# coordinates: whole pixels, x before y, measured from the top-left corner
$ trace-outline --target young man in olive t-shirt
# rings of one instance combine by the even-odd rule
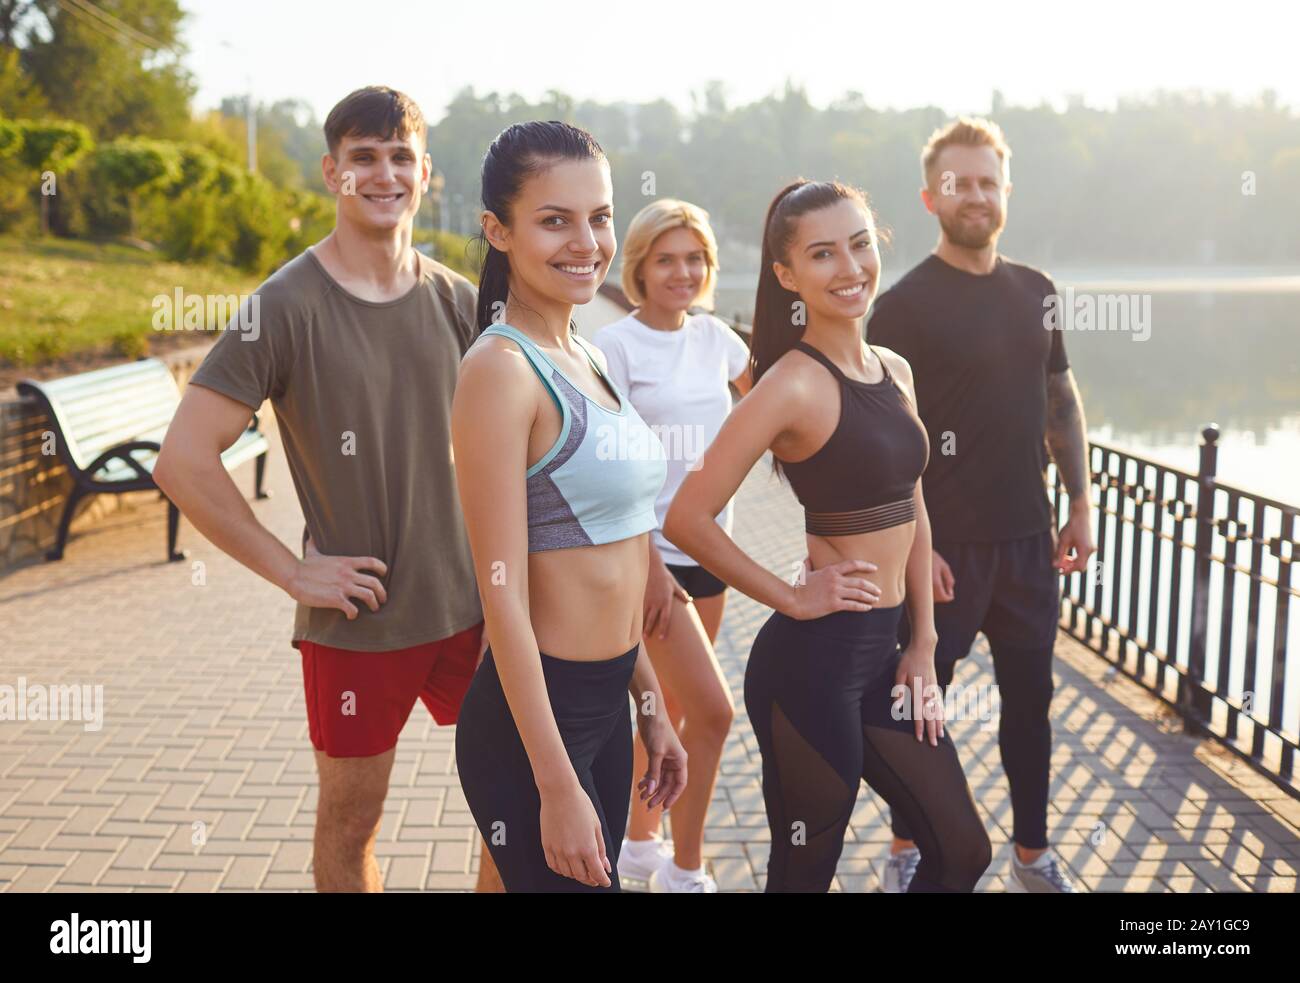
[[[460,359],[475,337],[476,290],[470,282],[411,248],[412,222],[432,172],[423,117],[409,97],[375,86],[354,92],[333,108],[325,124],[324,179],[337,201],[335,230],[266,280],[220,337],[192,378],[165,441],[154,473],[160,487],[210,541],[298,601],[292,641],[301,653],[308,721],[321,781],[313,860],[317,890],[382,890],[372,846],[381,820],[397,737],[418,697],[440,725],[453,723],[484,647],[483,618],[450,452],[450,408]],[[220,456],[266,399],[270,398],[305,521],[301,560],[258,522],[220,463]]]
[[[1053,283],[1043,273],[1005,259],[996,252],[1009,192],[1009,150],[998,126],[986,120],[960,120],[934,133],[922,155],[924,204],[941,224],[936,250],[875,301],[867,338],[906,357],[914,373],[919,412],[933,449],[921,484],[933,532],[934,617],[938,638],[935,660],[940,685],[946,688],[980,630],[988,637],[1000,698],[999,746],[1010,789],[1014,822],[1011,888],[1038,893],[1072,893],[1075,888],[1048,844],[1046,824],[1050,776],[1052,664],[1060,601],[1059,574],[1085,569],[1092,548],[1085,420],[1055,314]],[[919,855],[904,821],[894,813],[894,842],[885,875],[885,891],[905,891]],[[1057,537],[1044,483],[1045,441],[1070,497],[1069,519]],[[899,642],[907,645],[906,617]]]

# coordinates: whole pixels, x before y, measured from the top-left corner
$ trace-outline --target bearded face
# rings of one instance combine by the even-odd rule
[[[1005,215],[998,200],[994,199],[987,202],[960,207],[953,213],[939,213],[940,225],[949,241],[964,248],[979,249],[986,247],[998,237],[1005,224]]]
[[[934,164],[929,189],[929,197],[946,239],[953,244],[964,248],[981,249],[996,241],[1005,224],[1007,197],[1011,186],[1006,179],[1002,162],[993,148],[988,146],[949,146],[943,150]]]

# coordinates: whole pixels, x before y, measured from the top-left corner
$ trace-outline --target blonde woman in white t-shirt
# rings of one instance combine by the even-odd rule
[[[599,329],[592,338],[606,355],[609,374],[663,443],[668,459],[668,476],[656,505],[659,527],[649,537],[649,574],[644,603],[644,638],[649,656],[663,688],[668,711],[690,760],[691,780],[672,809],[672,843],[660,838],[662,811],[633,800],[619,865],[622,876],[648,881],[651,891],[663,893],[715,893],[717,885],[704,869],[702,854],[704,824],[724,745],[734,713],[733,700],[713,650],[723,615],[726,585],[662,537],[662,524],[676,489],[716,435],[733,404],[729,384],[743,397],[751,385],[748,346],[729,326],[709,313],[688,313],[692,307],[710,306],[718,267],[716,242],[705,211],[687,202],[663,198],[642,209],[632,221],[625,239],[621,286],[637,308],[628,317]],[[730,501],[717,520],[729,534],[733,520]],[[645,749],[636,741],[637,768],[645,769]]]

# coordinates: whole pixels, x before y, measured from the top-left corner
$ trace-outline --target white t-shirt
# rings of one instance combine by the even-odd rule
[[[609,374],[643,419],[659,437],[667,455],[667,477],[656,504],[657,527],[651,534],[666,564],[695,566],[699,564],[663,538],[662,528],[670,503],[689,470],[716,436],[733,405],[727,383],[743,375],[751,353],[743,339],[723,321],[708,313],[689,315],[680,329],[668,331],[652,328],[631,315],[597,330],[592,339],[606,356]],[[733,501],[729,501],[716,519],[729,536],[732,528]]]

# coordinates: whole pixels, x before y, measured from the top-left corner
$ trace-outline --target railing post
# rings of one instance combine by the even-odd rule
[[[1188,663],[1188,671],[1179,694],[1178,706],[1186,732],[1201,733],[1208,708],[1202,709],[1202,686],[1205,674],[1214,520],[1214,488],[1217,471],[1217,442],[1219,435],[1217,424],[1210,423],[1201,432],[1196,513],[1195,549]]]

